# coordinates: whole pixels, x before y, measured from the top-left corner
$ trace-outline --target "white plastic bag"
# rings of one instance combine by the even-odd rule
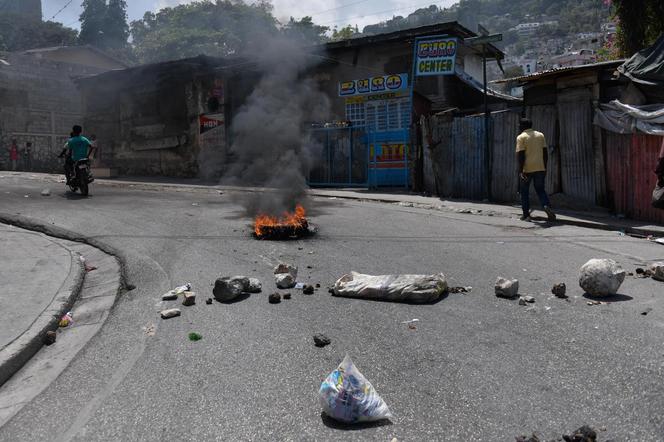
[[[389,301],[423,303],[435,301],[441,297],[448,288],[446,279],[443,274],[431,275],[381,275],[375,276],[352,272],[335,281],[334,294],[338,296]]]
[[[377,393],[371,384],[359,371],[355,366],[349,356],[346,356],[337,369],[332,372],[322,383],[319,390],[319,396],[323,410],[330,418],[346,423],[352,423],[369,422],[392,418],[392,415],[387,405]]]

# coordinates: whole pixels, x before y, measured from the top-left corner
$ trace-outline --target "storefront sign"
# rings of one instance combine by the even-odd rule
[[[219,127],[223,127],[225,122],[223,114],[209,114],[205,115],[199,115],[200,130],[200,134],[203,134],[207,132],[215,129]]]
[[[408,74],[400,74],[398,75],[389,75],[342,82],[339,83],[339,96],[344,97],[363,95],[386,93],[390,93],[407,90],[408,84]]]
[[[455,65],[458,43],[456,38],[439,37],[427,40],[417,40],[416,45],[415,76],[421,76],[451,75],[455,73]]]

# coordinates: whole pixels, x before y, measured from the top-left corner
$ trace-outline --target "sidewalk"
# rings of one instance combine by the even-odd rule
[[[320,197],[373,201],[421,207],[438,210],[484,216],[498,216],[518,219],[521,215],[520,206],[515,205],[445,199],[423,196],[400,190],[374,190],[350,188],[352,189],[311,189],[309,194]],[[558,223],[596,229],[613,231],[642,236],[664,237],[664,226],[640,221],[613,216],[603,209],[588,211],[557,209]],[[157,177],[124,177],[113,179],[95,179],[95,185],[115,187],[131,187],[138,190],[158,190],[167,189],[175,191],[254,192],[263,190],[259,188],[223,186],[195,179],[181,179]],[[64,185],[62,175],[12,172],[1,171],[0,178],[13,177],[36,180]],[[535,207],[534,216],[536,220],[544,220],[544,214]],[[557,207],[556,196],[552,195],[552,200]]]
[[[54,327],[62,312],[71,306],[81,287],[84,277],[84,269],[78,254],[71,250],[61,241],[42,234],[22,229],[4,224],[0,224],[0,277],[4,288],[0,293],[0,379],[0,386],[15,373],[42,345],[43,334]]]
[[[391,193],[359,189],[315,189],[310,192],[315,196],[334,198],[372,201],[428,208],[438,210],[485,216],[497,216],[518,219],[521,215],[521,207],[518,205],[498,204],[486,202],[477,202],[445,199],[423,196],[407,193]],[[643,236],[664,237],[664,226],[612,216],[606,211],[579,211],[560,209],[556,209],[558,223],[596,229],[613,231]],[[546,215],[536,207],[533,215],[535,220],[546,220]]]

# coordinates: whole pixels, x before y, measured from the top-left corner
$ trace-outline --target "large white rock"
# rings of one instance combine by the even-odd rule
[[[615,295],[625,279],[626,273],[616,261],[609,259],[592,259],[581,267],[580,272],[579,284],[586,293],[593,296],[606,296]]]
[[[664,281],[664,262],[659,261],[661,262],[655,262],[649,265],[648,269],[650,272],[653,279],[660,281]]]
[[[279,289],[290,289],[296,286],[296,279],[292,274],[288,273],[280,273],[275,275],[275,283]]]

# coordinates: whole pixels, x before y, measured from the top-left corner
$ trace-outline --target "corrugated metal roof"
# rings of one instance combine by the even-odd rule
[[[625,59],[608,61],[584,65],[556,68],[544,71],[512,78],[495,80],[490,83],[497,84],[517,81],[525,83],[532,81],[536,81],[546,77],[555,76],[560,74],[575,73],[600,69],[604,69],[614,67],[616,68],[624,63]]]

